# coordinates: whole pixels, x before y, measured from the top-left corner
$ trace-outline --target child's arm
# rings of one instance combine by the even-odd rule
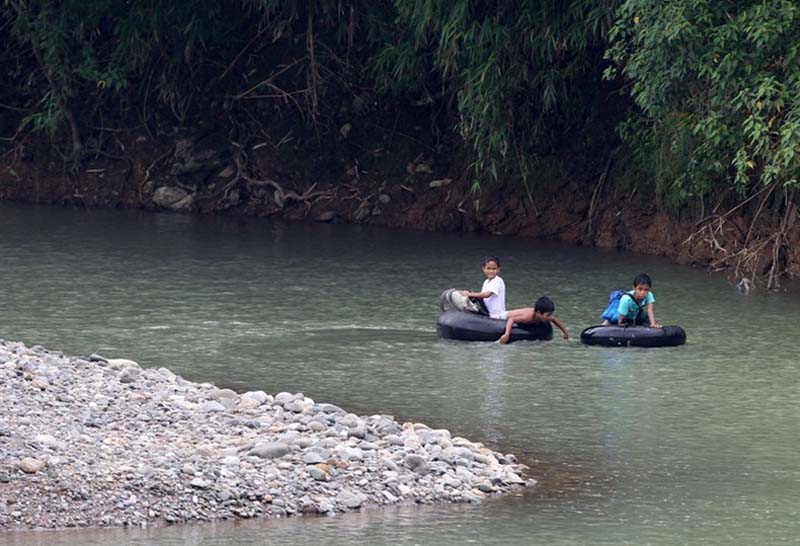
[[[515,322],[520,321],[524,322],[528,317],[527,309],[518,309],[514,310],[508,311],[506,325],[504,334],[498,339],[498,343],[503,344],[507,343],[509,340],[511,331]]]
[[[569,335],[568,331],[566,327],[557,317],[553,316],[552,316],[550,320],[554,324],[562,331],[564,339],[567,340],[569,339]]]
[[[467,290],[461,290],[460,293],[464,296],[470,298],[470,297],[474,298],[485,299],[490,297],[494,295],[494,292],[490,291],[478,292],[471,292]]]
[[[618,326],[624,326],[626,317],[627,309],[627,305],[625,302],[625,294],[620,299],[617,311],[618,317]]]
[[[646,311],[649,321],[651,327],[660,328],[663,326],[659,324],[655,321],[654,313],[654,305],[650,302],[646,307]]]
[[[511,329],[513,328],[514,322],[513,318],[508,318],[507,320],[504,334],[499,338],[497,342],[501,344],[505,344],[509,341],[510,337]]]

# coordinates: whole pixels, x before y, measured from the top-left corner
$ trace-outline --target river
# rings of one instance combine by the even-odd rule
[[[121,211],[52,208],[0,203],[0,337],[77,354],[97,352],[110,357],[131,358],[148,367],[167,367],[193,381],[206,381],[238,390],[296,391],[360,414],[389,413],[402,420],[420,421],[518,455],[540,482],[534,489],[474,506],[405,507],[329,517],[189,525],[150,529],[4,533],[0,540],[15,545],[154,545],[449,544],[637,545],[710,544],[797,544],[800,533],[800,360],[796,335],[800,317],[800,287],[781,293],[739,295],[723,277],[660,258],[489,235],[441,234],[338,225],[300,224]],[[439,292],[448,287],[480,289],[482,256],[500,255],[510,308],[528,305],[541,294],[550,295],[574,339],[504,346],[439,340],[434,331]],[[644,271],[652,276],[658,321],[685,327],[689,340],[683,347],[660,349],[586,347],[577,342],[581,328],[593,324],[614,288],[627,288],[635,274]]]

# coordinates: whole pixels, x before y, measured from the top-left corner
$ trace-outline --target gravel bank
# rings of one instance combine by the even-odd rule
[[[398,423],[389,415],[357,416],[331,404],[319,403],[301,394],[252,392],[240,394],[213,385],[189,382],[166,369],[142,369],[134,361],[99,357],[74,357],[40,347],[0,341],[0,530],[102,526],[146,526],[172,522],[335,513],[400,503],[479,502],[487,496],[536,482],[522,477],[526,468],[513,457],[419,423]]]

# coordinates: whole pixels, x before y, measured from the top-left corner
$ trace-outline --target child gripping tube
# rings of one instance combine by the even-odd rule
[[[662,328],[655,318],[654,308],[655,298],[651,290],[652,286],[652,280],[649,275],[641,273],[633,279],[633,290],[629,291],[615,290],[610,294],[608,305],[601,315],[602,325],[616,324],[622,326],[634,326],[638,325],[656,328]]]
[[[515,324],[534,324],[548,322],[554,324],[562,331],[564,339],[569,340],[569,333],[566,327],[558,318],[554,316],[555,306],[551,299],[546,296],[542,296],[535,302],[533,307],[510,310],[503,315],[506,320],[506,325],[504,333],[496,342],[503,344],[507,343],[510,339],[512,329]]]

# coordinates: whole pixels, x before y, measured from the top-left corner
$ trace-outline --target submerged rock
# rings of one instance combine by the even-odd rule
[[[155,205],[159,207],[179,211],[191,209],[194,199],[192,195],[188,194],[185,190],[175,187],[162,186],[156,189],[152,196],[152,200]]]

